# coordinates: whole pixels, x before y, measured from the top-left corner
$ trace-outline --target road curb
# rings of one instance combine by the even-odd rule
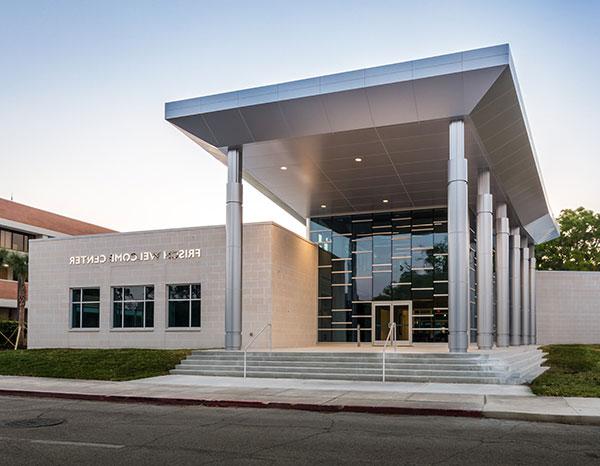
[[[396,406],[341,405],[328,405],[305,403],[277,402],[242,400],[219,400],[176,398],[167,398],[121,395],[103,395],[76,393],[52,392],[20,390],[0,389],[0,396],[11,396],[60,399],[69,399],[87,401],[96,401],[126,403],[141,403],[159,405],[219,407],[297,410],[319,412],[343,412],[400,415],[439,416],[480,418],[484,415],[481,410],[400,407]]]
[[[572,425],[587,425],[600,426],[600,416],[578,415],[540,413],[518,412],[490,411],[484,411],[482,413],[483,418],[503,420],[515,420],[533,422],[544,422],[565,424]]]
[[[6,396],[29,397],[124,403],[139,403],[157,405],[223,407],[221,408],[249,408],[295,410],[329,413],[343,412],[356,413],[364,413],[388,415],[435,416],[480,418],[533,422],[544,422],[574,425],[589,425],[600,426],[600,416],[521,412],[473,410],[463,409],[396,406],[342,405],[325,405],[321,404],[247,400],[223,400],[157,397],[120,395],[107,395],[59,392],[6,389],[0,389],[0,396]]]

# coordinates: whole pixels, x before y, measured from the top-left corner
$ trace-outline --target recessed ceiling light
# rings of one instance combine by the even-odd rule
[[[363,161],[362,157],[356,157],[354,158],[355,162],[361,162]]]
[[[383,203],[387,203],[390,201],[387,199],[383,199],[382,203],[383,201]]]
[[[321,206],[321,208],[325,208],[328,206],[325,204],[321,204],[320,208]]]
[[[282,166],[281,165],[280,170],[285,171],[288,169],[287,166]]]

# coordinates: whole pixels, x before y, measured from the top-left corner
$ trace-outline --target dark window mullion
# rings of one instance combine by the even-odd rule
[[[192,296],[191,291],[192,293],[191,286],[193,285],[189,284],[188,286],[189,290],[188,291],[189,295],[188,310],[188,327],[192,328],[191,327],[192,323]]]

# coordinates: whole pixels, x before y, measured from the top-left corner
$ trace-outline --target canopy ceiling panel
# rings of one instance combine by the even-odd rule
[[[469,183],[475,188],[478,170],[489,166],[493,175],[492,190],[497,200],[507,202],[513,222],[521,224],[534,241],[541,242],[557,236],[558,230],[548,207],[507,44],[488,48],[252,89],[167,103],[165,118],[225,164],[227,147],[242,147],[245,179],[300,220],[314,216],[377,210],[386,210],[445,205],[447,200],[448,125],[452,119],[461,118],[466,122],[466,155],[469,161]],[[476,189],[469,190],[470,204],[475,205]]]

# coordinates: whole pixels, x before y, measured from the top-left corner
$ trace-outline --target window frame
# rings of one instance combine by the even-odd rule
[[[196,282],[194,283],[176,283],[166,284],[165,296],[166,300],[166,327],[167,330],[184,331],[202,330],[202,286],[201,282]],[[171,326],[169,317],[170,311],[170,302],[188,302],[188,326]],[[170,299],[170,287],[177,287],[179,286],[187,286],[189,289],[189,298],[182,299],[176,298]],[[199,326],[192,326],[192,303],[195,301],[199,302],[200,307],[199,312]],[[200,287],[200,298],[192,298],[192,286],[196,285]]]
[[[149,284],[143,284],[141,285],[123,285],[111,286],[111,316],[110,320],[111,324],[111,330],[122,331],[140,331],[142,330],[153,331],[155,327],[155,319],[156,313],[155,300],[156,296],[155,294],[156,286]],[[133,326],[125,326],[125,313],[124,311],[125,303],[143,303],[143,310],[142,321],[143,325],[139,327]],[[136,287],[143,287],[143,300],[125,300],[123,292],[124,288],[133,288]],[[117,302],[121,304],[121,326],[115,326],[114,313],[114,306]],[[152,326],[147,326],[146,323],[147,303],[153,303],[153,311]],[[114,296],[114,289],[121,289],[121,301],[115,301]],[[148,288],[153,288],[153,296],[154,296],[152,300],[146,298]]]
[[[14,230],[7,228],[0,228],[0,247],[8,250],[13,251],[25,253],[29,252],[28,244],[31,239],[35,239],[35,235],[30,234],[25,232]]]
[[[72,331],[99,331],[101,324],[101,286],[83,286],[81,287],[73,287],[69,288],[69,329]],[[83,327],[83,304],[98,304],[98,327]],[[98,289],[98,301],[83,301],[83,290],[89,290],[92,289]],[[79,305],[79,326],[77,327],[73,326],[73,305]],[[79,291],[80,297],[79,301],[73,301],[73,292],[77,290]]]

